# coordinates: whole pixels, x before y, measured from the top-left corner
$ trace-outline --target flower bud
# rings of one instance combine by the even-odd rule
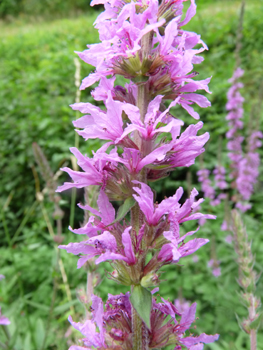
[[[142,287],[146,288],[153,287],[159,285],[160,281],[159,280],[159,276],[155,273],[150,273],[142,278],[141,282],[140,282]]]
[[[128,286],[132,285],[133,283],[130,277],[130,273],[129,272],[121,262],[116,262],[112,264],[115,268],[116,269],[111,272],[113,273],[108,272],[108,278],[114,280],[116,283],[121,284]]]

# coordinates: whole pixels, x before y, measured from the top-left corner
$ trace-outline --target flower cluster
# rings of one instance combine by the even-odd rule
[[[213,171],[215,182],[215,187],[221,189],[219,190],[223,190],[227,188],[228,186],[227,182],[225,181],[225,177],[226,171],[224,167],[219,165]]]
[[[138,94],[138,84],[148,82],[148,102],[158,95],[164,95],[166,99],[175,100],[178,96],[178,102],[184,108],[195,118],[199,118],[198,114],[192,109],[192,104],[196,103],[201,107],[208,107],[211,103],[202,95],[194,93],[198,90],[208,91],[208,85],[210,78],[200,81],[193,80],[197,73],[193,72],[193,64],[201,63],[204,59],[197,55],[208,48],[196,33],[186,31],[181,28],[196,14],[196,6],[193,0],[183,21],[182,18],[183,0],[171,1],[164,1],[159,5],[156,0],[130,2],[118,1],[93,0],[90,5],[105,4],[105,11],[95,20],[95,26],[99,32],[101,43],[88,45],[88,50],[78,53],[79,57],[86,62],[96,67],[95,71],[82,81],[81,88],[82,90],[100,80],[99,86],[93,91],[93,97],[97,100],[104,100],[111,94],[114,99],[129,102],[135,102]],[[121,75],[132,81],[125,88],[114,85],[116,75]],[[193,48],[199,44],[199,49]],[[110,75],[111,79],[104,79]]]
[[[228,101],[226,107],[228,113],[226,117],[229,129],[226,135],[228,140],[227,147],[230,152],[228,154],[230,161],[230,166],[231,172],[229,175],[232,180],[231,187],[236,190],[235,195],[230,199],[235,203],[235,207],[244,212],[251,208],[249,201],[254,191],[254,185],[256,184],[259,173],[258,169],[260,162],[260,158],[257,150],[262,144],[260,140],[263,136],[262,132],[253,130],[246,140],[247,152],[244,152],[242,145],[244,138],[239,131],[243,129],[243,104],[244,100],[239,91],[244,85],[237,80],[243,76],[244,72],[241,68],[237,68],[229,81],[232,85],[229,90],[227,95]],[[220,165],[213,170],[214,178],[214,187],[209,177],[210,171],[206,169],[202,169],[197,172],[198,180],[201,184],[201,188],[205,198],[209,198],[212,206],[220,204],[221,200],[226,198],[226,193],[220,192],[216,198],[215,189],[217,188],[222,191],[227,189],[228,185],[225,179],[226,169]],[[228,229],[226,223],[222,226],[222,230]]]
[[[238,194],[235,206],[244,212],[251,208],[249,200],[254,190],[253,186],[257,181],[259,164],[260,160],[259,155],[256,151],[261,145],[259,139],[263,137],[263,134],[259,131],[252,132],[247,141],[247,146],[248,150],[245,154],[242,149],[242,143],[244,139],[237,131],[243,128],[243,124],[242,120],[243,114],[243,110],[242,106],[244,99],[238,90],[243,87],[242,83],[238,82],[238,79],[243,76],[244,72],[241,68],[237,68],[233,76],[229,81],[232,85],[228,93],[228,102],[226,107],[229,112],[226,118],[229,122],[229,130],[226,135],[229,140],[228,145],[228,149],[230,150],[229,157],[231,161],[231,165],[232,171],[231,176],[233,180],[232,186],[237,189]]]
[[[260,162],[260,158],[258,152],[256,152],[257,148],[260,148],[262,144],[259,138],[263,138],[263,134],[259,131],[251,132],[248,142],[248,151],[240,162],[239,165],[238,177],[236,181],[237,189],[241,196],[242,200],[248,202],[243,202],[239,201],[236,205],[241,211],[245,211],[251,208],[251,204],[249,202],[250,198],[254,191],[254,185],[257,181],[257,178],[259,174],[258,170]]]
[[[73,321],[70,315],[69,320],[73,327],[82,333],[85,337],[81,340],[82,346],[72,345],[69,350],[84,350],[92,346],[99,350],[107,349],[122,350],[128,350],[132,349],[132,306],[129,299],[131,294],[128,291],[126,294],[114,295],[108,294],[108,299],[104,307],[101,298],[94,296],[92,298],[92,319],[77,323]],[[165,346],[174,345],[176,350],[180,350],[183,347],[192,350],[203,350],[203,344],[212,343],[219,337],[215,335],[210,336],[203,333],[198,336],[185,336],[186,331],[190,329],[192,323],[195,322],[196,303],[190,304],[185,302],[184,309],[179,311],[174,304],[161,298],[162,302],[157,302],[156,298],[153,298],[151,314],[150,318],[151,324],[151,330],[147,330],[147,336],[149,344],[149,349],[161,348]],[[152,295],[159,289],[157,288],[152,291]],[[122,343],[121,347],[117,344]]]
[[[244,75],[244,71],[239,67],[234,73],[232,78],[228,80],[232,85],[228,92],[227,97],[228,101],[226,105],[226,108],[228,112],[226,119],[228,122],[229,130],[226,135],[228,142],[227,147],[229,151],[228,155],[231,161],[231,165],[232,171],[230,175],[234,182],[237,179],[238,175],[239,162],[242,160],[242,143],[244,139],[237,131],[243,128],[243,120],[242,122],[243,114],[243,105],[244,99],[241,95],[239,91],[244,85],[237,80]],[[235,183],[232,185],[235,187]]]
[[[216,206],[220,204],[222,199],[226,199],[226,194],[224,193],[219,193],[216,197],[216,193],[215,189],[218,188],[221,190],[227,188],[227,184],[225,180],[225,168],[221,166],[217,166],[213,171],[215,183],[213,187],[212,182],[209,177],[210,173],[211,172],[207,169],[201,169],[197,172],[198,180],[201,184],[201,189],[204,194],[204,197],[210,199],[210,203],[212,206]]]
[[[70,228],[74,233],[84,235],[84,240],[59,247],[78,256],[78,268],[82,267],[88,260],[96,258],[96,265],[109,259],[114,270],[108,273],[112,280],[131,287],[131,292],[121,296],[109,296],[105,311],[101,300],[93,295],[93,319],[80,324],[69,321],[84,334],[83,346],[72,346],[70,350],[79,350],[94,347],[98,349],[125,349],[144,350],[172,345],[178,350],[183,347],[193,350],[203,349],[203,343],[213,342],[219,335],[192,337],[184,334],[194,320],[195,304],[182,313],[180,323],[175,318],[180,315],[174,305],[164,300],[159,305],[148,289],[159,284],[159,269],[164,265],[178,263],[180,259],[195,252],[209,241],[203,238],[190,239],[199,229],[180,235],[180,225],[189,220],[214,219],[213,215],[198,213],[197,208],[204,199],[194,200],[198,193],[194,188],[189,198],[182,204],[183,189],[179,188],[174,195],[157,204],[154,193],[147,183],[167,177],[171,171],[179,167],[189,167],[202,152],[209,137],[209,133],[197,134],[204,124],[200,121],[180,131],[184,123],[172,115],[172,107],[181,106],[195,119],[200,118],[191,105],[195,103],[202,107],[211,105],[205,96],[196,93],[197,89],[208,91],[209,78],[201,81],[194,80],[193,65],[204,60],[198,54],[207,48],[198,35],[181,29],[195,14],[196,6],[193,0],[183,20],[183,0],[164,0],[159,4],[158,0],[134,1],[93,0],[91,5],[104,4],[105,10],[97,19],[95,23],[100,35],[100,43],[88,46],[87,50],[78,53],[80,58],[95,67],[95,71],[82,81],[81,90],[98,82],[98,86],[92,92],[94,99],[104,104],[105,109],[82,101],[70,106],[85,115],[73,122],[79,135],[86,140],[98,138],[107,142],[89,158],[76,148],[71,148],[82,171],[74,171],[67,167],[63,169],[73,180],[59,187],[58,192],[74,188],[84,188],[92,185],[99,186],[99,194],[96,209],[84,204],[79,207],[91,212],[88,222],[79,229]],[[131,81],[123,87],[116,84],[119,75]],[[122,201],[117,214],[110,201]],[[97,334],[95,323],[101,332]]]

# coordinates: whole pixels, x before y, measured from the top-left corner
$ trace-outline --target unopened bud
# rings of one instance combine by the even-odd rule
[[[147,275],[142,278],[141,282],[141,286],[145,287],[143,288],[153,287],[159,285],[159,276],[155,273],[151,273]]]
[[[113,280],[118,283],[128,286],[129,286],[133,284],[129,272],[121,262],[115,262],[114,265],[117,268],[111,273],[108,272],[108,278]]]

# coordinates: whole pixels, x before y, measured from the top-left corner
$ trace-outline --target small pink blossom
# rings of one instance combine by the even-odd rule
[[[8,318],[1,314],[1,307],[0,309],[0,325],[9,325],[10,324],[10,320]]]
[[[232,244],[233,238],[233,236],[231,235],[227,235],[225,238],[225,242],[229,244]]]
[[[221,274],[221,268],[219,267],[220,263],[220,261],[212,259],[208,262],[207,266],[212,269],[212,273],[215,277],[219,277]]]

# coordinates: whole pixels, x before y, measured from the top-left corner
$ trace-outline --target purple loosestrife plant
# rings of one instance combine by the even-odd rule
[[[237,68],[234,73],[232,78],[229,81],[232,85],[229,90],[227,96],[228,100],[226,108],[229,112],[226,118],[228,120],[229,130],[225,136],[229,139],[228,148],[230,151],[228,155],[231,161],[231,165],[232,171],[231,176],[233,180],[231,186],[237,190],[237,195],[234,199],[236,203],[236,208],[239,208],[243,213],[252,207],[249,201],[254,189],[254,185],[257,181],[258,174],[258,169],[260,161],[259,155],[256,151],[262,144],[259,139],[263,138],[263,134],[259,131],[253,131],[247,139],[247,153],[244,153],[242,147],[242,143],[244,139],[240,134],[239,130],[243,129],[243,121],[241,120],[243,116],[243,109],[242,105],[244,100],[239,91],[244,85],[237,80],[243,76],[244,72],[241,68]]]
[[[73,326],[83,334],[82,344],[71,346],[70,350],[99,349],[147,350],[172,346],[177,350],[181,349],[202,350],[204,343],[211,343],[218,339],[218,335],[207,335],[193,336],[186,333],[195,319],[196,303],[181,312],[171,303],[163,299],[158,304],[154,295],[157,289],[148,290],[159,285],[159,269],[165,265],[178,263],[180,259],[195,252],[209,241],[203,238],[191,238],[199,229],[180,235],[180,225],[189,220],[214,219],[213,215],[198,213],[197,208],[204,199],[194,200],[198,193],[194,188],[184,204],[179,203],[183,193],[181,186],[173,196],[156,203],[154,193],[147,183],[167,177],[171,171],[179,167],[193,165],[196,157],[202,153],[210,134],[197,135],[203,124],[199,122],[189,126],[181,133],[183,122],[172,115],[170,109],[176,105],[183,107],[194,119],[200,118],[193,108],[194,103],[207,108],[210,104],[204,95],[197,94],[196,90],[207,90],[210,78],[200,81],[194,80],[193,65],[204,60],[198,54],[207,49],[198,34],[186,31],[182,28],[195,15],[196,6],[193,0],[184,17],[182,13],[184,0],[165,0],[160,3],[156,0],[129,2],[117,0],[93,0],[91,5],[104,4],[105,10],[94,23],[99,32],[101,43],[88,45],[88,49],[78,54],[81,59],[95,67],[95,71],[82,81],[81,90],[99,81],[92,94],[95,100],[104,102],[106,111],[89,103],[75,103],[72,108],[81,112],[83,116],[73,123],[79,134],[86,140],[97,138],[107,141],[90,159],[76,148],[71,148],[82,171],[74,171],[68,168],[62,169],[69,174],[74,182],[68,182],[58,188],[59,192],[73,187],[82,188],[92,185],[99,186],[98,209],[86,205],[79,207],[92,213],[84,227],[72,231],[85,237],[83,241],[59,247],[78,256],[78,269],[90,259],[95,259],[96,264],[109,260],[114,269],[108,276],[117,282],[130,287],[130,292],[115,296],[109,294],[105,307],[100,297],[92,296],[92,318],[78,324],[69,318]],[[130,81],[124,86],[115,85],[119,75]],[[122,202],[117,214],[111,202],[116,200]],[[172,100],[168,107],[164,104],[168,100]]]
[[[254,191],[254,185],[256,184],[259,173],[258,169],[260,162],[260,157],[257,150],[262,144],[261,140],[263,136],[262,132],[257,130],[252,131],[246,139],[246,153],[241,145],[245,139],[240,132],[243,128],[243,104],[244,100],[239,91],[243,86],[238,80],[243,76],[244,72],[241,68],[237,68],[234,72],[233,76],[229,81],[232,85],[229,90],[227,95],[228,101],[226,107],[228,113],[226,117],[229,129],[226,135],[228,140],[227,147],[229,151],[228,156],[230,160],[230,173],[229,175],[232,180],[231,187],[236,191],[230,200],[235,203],[235,207],[245,212],[251,208],[250,198]],[[220,204],[221,200],[227,198],[227,194],[222,192],[215,196],[216,189],[223,190],[227,189],[228,185],[225,179],[226,171],[223,166],[219,165],[213,170],[214,178],[214,186],[209,177],[210,171],[206,169],[202,169],[197,172],[198,180],[201,184],[201,188],[205,198],[209,198],[212,206]],[[228,224],[225,222],[222,226],[222,230],[228,230]]]
[[[238,177],[236,181],[237,189],[243,201],[239,201],[236,205],[237,209],[238,208],[243,212],[251,208],[251,204],[249,202],[250,198],[254,191],[254,186],[257,181],[257,178],[259,174],[258,170],[260,162],[260,156],[256,150],[261,147],[262,143],[259,139],[263,137],[263,133],[259,131],[255,131],[251,133],[251,134],[248,140],[248,152],[244,155],[242,160],[240,162],[239,166]]]

